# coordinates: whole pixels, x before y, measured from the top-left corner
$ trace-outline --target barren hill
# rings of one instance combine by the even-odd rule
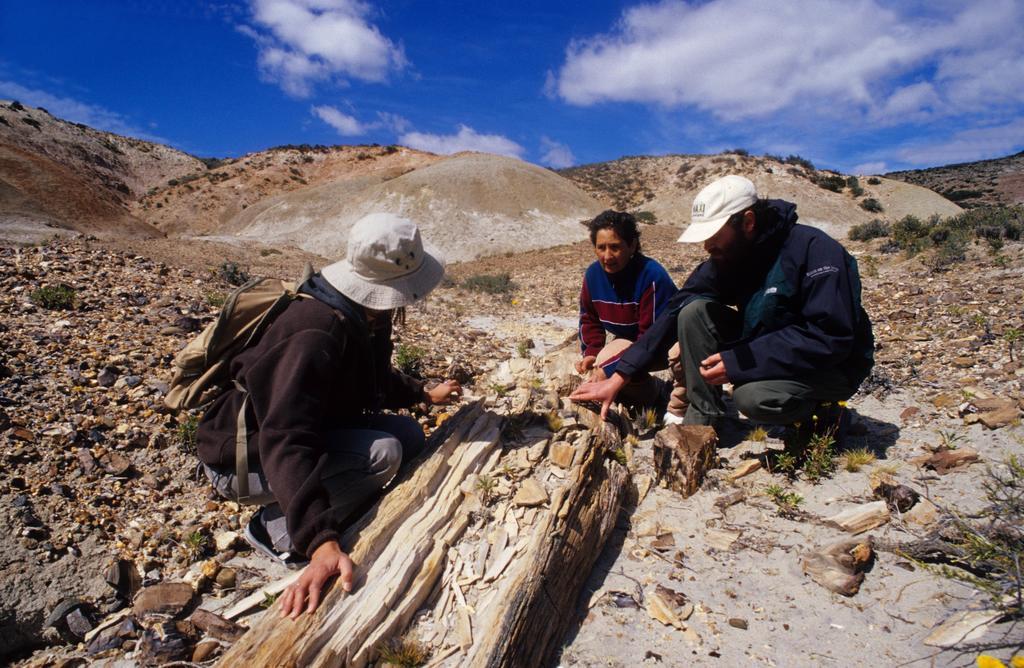
[[[235,232],[236,236],[278,244],[291,244],[329,258],[343,254],[349,227],[362,216],[373,211],[390,211],[418,221],[426,240],[452,262],[490,255],[548,247],[578,241],[583,233],[578,223],[599,213],[603,205],[569,181],[548,170],[511,158],[487,154],[463,153],[388,180],[385,173],[369,174],[358,179],[342,180],[266,199],[226,224],[225,230]]]
[[[387,180],[442,159],[436,155],[402,147],[388,146],[314,146],[303,145],[273,148],[223,162],[208,169],[202,163],[193,171],[162,183],[142,197],[135,207],[136,214],[169,235],[205,235],[231,233],[241,229],[235,220],[248,209],[260,202],[259,210],[266,208],[265,199],[297,191],[314,191],[317,186],[330,183],[339,184],[345,193],[346,187]]]
[[[967,208],[991,205],[1011,205],[1024,203],[1024,151],[1016,154],[996,159],[955,164],[925,169],[892,172],[885,175],[890,178],[926,187]]]
[[[131,213],[131,204],[150,188],[169,179],[205,167],[198,159],[166,146],[120,136],[56,118],[44,109],[26,107],[14,101],[0,104],[0,210],[5,228],[16,227],[23,230],[63,228],[104,236],[114,235],[155,236],[160,233]]]
[[[651,212],[658,221],[682,226],[688,222],[690,203],[700,188],[716,178],[732,173],[744,175],[753,180],[762,196],[796,201],[802,222],[825,228],[834,235],[845,237],[845,232],[851,225],[863,223],[879,217],[894,220],[909,214],[926,217],[936,213],[945,216],[960,213],[960,208],[942,197],[924,188],[883,178],[857,179],[857,186],[864,191],[858,196],[847,183],[847,176],[810,167],[810,163],[736,154],[717,155],[680,155],[630,157],[567,169],[560,172],[596,197],[619,209]],[[870,199],[876,200],[882,209],[870,212],[864,203]],[[827,185],[838,188],[840,192],[827,189]]]

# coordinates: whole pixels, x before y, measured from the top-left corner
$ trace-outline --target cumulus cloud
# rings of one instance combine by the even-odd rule
[[[929,165],[959,163],[999,157],[1021,150],[1024,146],[1024,117],[1005,124],[966,130],[954,134],[947,139],[934,142],[915,142],[902,146],[897,153],[900,159],[912,165]]]
[[[501,135],[493,134],[479,134],[471,127],[464,125],[460,125],[456,134],[450,135],[442,135],[417,132],[410,132],[402,134],[399,138],[399,143],[417,149],[439,154],[449,154],[461,151],[475,151],[521,158],[524,153],[524,148],[515,142]]]
[[[341,80],[352,78],[374,82],[384,81],[389,74],[405,66],[406,61],[402,48],[383,35],[378,28],[369,22],[371,7],[360,0],[251,0],[253,26],[239,26],[241,31],[255,39],[260,50],[258,61],[261,72],[265,78],[278,84],[289,94],[298,97],[309,97],[316,83],[333,78]]]
[[[43,90],[30,88],[12,81],[0,80],[0,97],[8,98],[35,107],[42,107],[55,116],[65,120],[84,124],[96,129],[158,143],[171,144],[168,140],[135,127],[122,115],[99,106],[86,103],[67,97],[58,96]]]
[[[556,169],[566,168],[574,165],[576,160],[570,148],[566,145],[553,140],[543,135],[540,141],[540,148],[544,153],[541,159],[541,163]]]
[[[337,108],[325,105],[311,107],[311,112],[323,121],[332,127],[342,136],[358,136],[364,134],[368,131],[369,127],[363,124],[355,118],[340,111]]]
[[[562,69],[548,83],[564,101],[578,105],[620,101],[697,108],[725,120],[755,118],[793,109],[834,115],[855,110],[874,121],[897,122],[907,114],[952,114],[1024,102],[1024,30],[1024,4],[1010,0],[983,0],[927,15],[910,13],[924,3],[882,3],[877,0],[789,0],[767,3],[756,0],[713,0],[701,3],[665,0],[628,8],[610,32],[570,43]]]

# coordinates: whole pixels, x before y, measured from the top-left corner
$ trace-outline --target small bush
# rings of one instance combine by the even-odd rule
[[[806,459],[803,467],[804,475],[812,482],[816,482],[831,475],[834,471],[836,466],[834,450],[835,442],[833,429],[827,429],[822,433],[818,433],[811,436],[806,448]]]
[[[646,224],[657,224],[657,219],[656,214],[650,211],[637,211],[634,215],[638,222]]]
[[[38,130],[41,130],[41,124],[33,118],[27,117],[21,117],[22,122],[33,127]]]
[[[813,171],[816,169],[812,162],[798,155],[791,154],[783,160],[783,163],[797,165],[803,167],[808,170]]]
[[[187,454],[193,454],[196,450],[196,434],[199,421],[198,417],[192,414],[188,414],[179,420],[177,431],[177,438],[179,447]]]
[[[881,184],[881,180],[879,178],[875,177],[869,177],[866,182],[870,185],[879,185]]]
[[[881,204],[877,199],[871,198],[866,198],[860,202],[860,206],[865,210],[874,213],[882,212],[883,208]]]
[[[907,215],[892,225],[890,229],[890,235],[897,248],[903,250],[910,256],[920,252],[926,245],[930,227],[914,215]]]
[[[30,294],[29,298],[32,303],[49,310],[68,310],[73,308],[76,295],[74,288],[64,283],[54,286],[43,286],[35,290]]]
[[[248,272],[241,268],[237,263],[229,261],[225,261],[218,267],[217,274],[220,279],[231,285],[240,286],[249,281],[251,277]]]
[[[841,193],[846,185],[846,180],[842,177],[838,175],[826,174],[821,174],[814,181],[815,184],[824,189],[839,193]]]
[[[794,514],[798,507],[803,501],[803,497],[797,493],[789,491],[777,484],[772,484],[764,489],[764,494],[776,504],[779,515],[786,516]]]
[[[877,238],[888,237],[890,234],[890,225],[879,219],[875,219],[867,223],[852,226],[849,231],[848,238],[855,241],[866,241]]]
[[[227,296],[225,293],[214,291],[209,291],[204,294],[204,298],[208,305],[214,308],[220,308],[225,303]]]
[[[494,275],[482,274],[471,276],[466,279],[462,282],[462,287],[471,291],[478,292],[483,292],[489,294],[506,294],[512,292],[516,287],[515,283],[511,280],[510,274],[506,274]]]
[[[412,639],[405,638],[393,640],[378,649],[379,665],[386,665],[404,668],[413,668],[424,665],[429,661],[431,654],[429,649],[424,645]]]
[[[860,187],[858,178],[855,176],[848,176],[846,180],[846,185],[851,189],[859,188]]]
[[[426,351],[421,347],[409,344],[399,344],[395,349],[394,358],[394,364],[395,368],[407,375],[418,377],[422,374],[423,368],[423,361],[426,355]]]
[[[724,153],[736,155],[746,157],[750,155],[748,150],[741,148],[735,148],[724,151]]]

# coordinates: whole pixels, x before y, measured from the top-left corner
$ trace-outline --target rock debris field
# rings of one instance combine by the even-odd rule
[[[564,666],[700,665],[971,665],[983,652],[1007,662],[1024,640],[1024,627],[999,613],[987,593],[938,572],[949,565],[918,548],[949,528],[948,511],[984,522],[993,476],[1007,476],[1009,457],[1024,459],[1024,368],[1022,244],[1008,243],[999,263],[979,245],[949,271],[934,273],[920,259],[885,253],[870,243],[850,243],[862,270],[865,305],[875,324],[876,371],[849,404],[854,426],[821,474],[786,462],[777,432],[759,433],[738,417],[720,437],[713,467],[696,493],[687,498],[659,483],[651,460],[658,427],[639,415],[628,458],[633,490],[578,602],[576,620],[563,645],[559,662]],[[230,605],[288,573],[249,550],[239,536],[252,510],[215,497],[197,467],[191,440],[197,416],[172,414],[162,407],[174,353],[213,318],[233,276],[222,263],[232,257],[241,272],[298,275],[302,258],[188,242],[119,247],[86,238],[63,238],[37,247],[0,246],[0,485],[0,657],[23,666],[130,665],[214,661],[261,613],[259,607],[227,620]],[[401,362],[427,378],[457,377],[499,417],[526,407],[538,418],[524,429],[502,429],[501,448],[515,450],[519,439],[534,438],[529,457],[558,461],[566,454],[544,430],[545,416],[558,415],[549,353],[573,335],[579,280],[593,252],[583,243],[452,265],[445,283],[424,303],[411,308],[396,335]],[[644,227],[644,248],[666,266],[679,285],[700,258],[699,249],[674,244],[676,229]],[[504,516],[531,494],[530,507],[547,503],[546,493],[512,474],[496,474],[484,500]],[[430,433],[453,409],[417,407],[413,413]],[[429,628],[418,622],[408,635],[430,648]],[[475,546],[459,559],[489,552]]]

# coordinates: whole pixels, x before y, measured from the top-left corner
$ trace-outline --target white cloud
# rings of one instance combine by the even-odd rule
[[[568,146],[543,136],[540,141],[540,146],[544,154],[541,158],[541,163],[556,169],[566,168],[575,164],[576,159],[571,150]]]
[[[99,106],[86,103],[67,97],[61,97],[42,90],[29,88],[15,82],[0,80],[0,97],[6,97],[34,107],[42,107],[55,116],[68,121],[81,123],[96,129],[158,143],[171,144],[168,140],[135,127],[121,115]]]
[[[380,124],[396,133],[402,133],[407,132],[411,127],[411,123],[405,118],[395,113],[377,111],[377,115],[380,120]]]
[[[625,101],[701,109],[727,120],[761,117],[790,109],[833,116],[861,112],[873,120],[898,121],[906,114],[958,113],[1024,102],[1024,30],[1024,4],[1013,0],[980,0],[960,9],[923,16],[904,15],[909,6],[872,0],[788,0],[768,3],[757,0],[714,0],[703,3],[664,0],[627,9],[611,32],[571,43],[555,82],[558,95],[575,105]]]
[[[461,151],[475,151],[521,158],[525,151],[523,147],[511,140],[501,135],[491,134],[480,134],[470,127],[464,125],[460,125],[457,133],[453,135],[441,135],[416,132],[410,132],[403,134],[399,137],[399,143],[417,149],[439,154],[449,154]]]
[[[325,105],[311,107],[311,112],[316,116],[332,127],[342,136],[358,136],[366,133],[371,127],[363,124],[355,118],[340,111],[337,108]]]
[[[853,167],[850,172],[854,174],[864,175],[879,174],[889,171],[886,162],[882,161],[874,161],[860,164]]]
[[[916,142],[905,145],[898,150],[897,154],[902,161],[915,165],[938,165],[972,161],[1005,156],[1024,148],[1024,117],[1006,124],[966,130],[954,134],[948,139],[935,142]]]
[[[315,83],[335,77],[342,78],[349,77],[372,82],[384,81],[392,71],[399,70],[407,64],[402,48],[383,35],[377,27],[368,21],[371,10],[369,5],[359,0],[251,0],[253,20],[258,27],[240,26],[239,30],[255,39],[260,49],[258,61],[261,72],[268,79],[278,84],[289,94],[298,97],[309,97]]]

